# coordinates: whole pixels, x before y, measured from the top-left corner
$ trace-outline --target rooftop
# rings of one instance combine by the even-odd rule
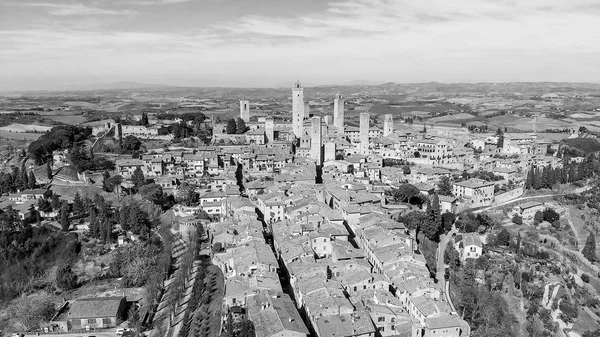
[[[92,298],[78,299],[72,303],[68,315],[68,319],[93,318],[115,317],[121,304],[125,299],[124,297],[100,297],[98,298]]]

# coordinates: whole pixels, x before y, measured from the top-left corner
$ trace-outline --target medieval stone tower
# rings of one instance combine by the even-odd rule
[[[339,134],[343,135],[344,127],[344,99],[342,95],[340,94],[336,94],[334,101],[334,124],[335,128],[337,128]]]
[[[265,120],[265,134],[267,139],[267,143],[272,143],[274,140],[274,121],[273,117],[267,117]]]
[[[240,118],[245,121],[244,122],[248,123],[249,122],[250,114],[250,108],[249,101],[247,100],[240,100]]]
[[[384,123],[383,136],[386,137],[392,134],[394,125],[393,124],[393,115],[391,114],[388,114],[384,115]]]
[[[317,116],[313,116],[311,120],[310,157],[316,161],[316,165],[319,166],[323,163],[322,152],[322,132],[321,117]]]
[[[300,138],[303,133],[303,122],[305,114],[304,111],[304,100],[303,89],[299,81],[297,81],[292,89],[292,118],[293,132],[296,137]]]
[[[360,154],[367,155],[369,154],[369,124],[370,116],[369,112],[362,112],[360,115],[359,136],[360,144],[359,150]]]

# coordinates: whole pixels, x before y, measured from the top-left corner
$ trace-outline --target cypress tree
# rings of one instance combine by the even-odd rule
[[[443,230],[441,225],[442,225],[440,208],[438,195],[434,194],[432,199],[429,202],[426,214],[427,214],[427,218],[422,227],[422,231],[430,240],[435,241],[437,240],[440,233]]]
[[[582,253],[589,261],[593,263],[593,262],[597,261],[596,250],[596,243],[594,234],[591,231],[586,241],[584,248],[583,247]]]
[[[47,177],[48,179],[52,179],[52,172],[49,160],[47,163],[46,161],[46,169]]]
[[[29,172],[29,178],[28,176],[29,187],[30,189],[34,189],[37,186],[36,181],[36,179],[33,170],[32,170],[30,171]]]

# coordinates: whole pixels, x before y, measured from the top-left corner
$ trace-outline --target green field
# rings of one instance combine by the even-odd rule
[[[62,124],[77,125],[84,123],[88,120],[85,116],[81,115],[62,115],[58,116],[47,116],[46,118],[48,119]]]
[[[19,133],[11,132],[4,130],[0,130],[0,139],[16,140],[20,140],[31,141],[38,139],[44,133]]]

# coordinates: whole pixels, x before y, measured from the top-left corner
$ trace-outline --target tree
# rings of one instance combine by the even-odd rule
[[[460,257],[454,246],[450,244],[446,246],[446,249],[444,253],[444,263],[449,265],[452,270],[457,270],[460,265]]]
[[[146,113],[142,113],[140,123],[140,125],[145,126],[147,126],[149,124],[148,117]]]
[[[590,282],[590,278],[588,274],[583,273],[581,276],[582,281],[586,283],[589,283]]]
[[[69,214],[69,207],[68,202],[64,201],[61,203],[60,214],[60,221],[61,227],[63,231],[68,231],[69,227],[70,227]]]
[[[537,211],[534,216],[534,220],[533,224],[536,226],[543,221],[543,212],[541,211]]]
[[[139,190],[139,194],[145,199],[154,203],[158,205],[161,205],[163,200],[163,192],[162,188],[159,184],[153,183],[142,186]]]
[[[582,253],[589,261],[593,263],[593,262],[597,261],[596,250],[596,242],[595,237],[593,232],[590,232],[590,233],[587,239],[584,247],[582,251]]]
[[[55,313],[55,307],[49,295],[41,295],[43,296],[29,297],[23,297],[15,301],[14,305],[11,308],[10,316],[13,317],[21,323],[27,331],[38,329],[40,324],[45,321],[49,321]]]
[[[504,131],[499,127],[496,133],[497,139],[497,148],[503,148],[504,142]]]
[[[36,179],[33,170],[30,170],[29,173],[28,181],[29,185],[29,189],[32,189],[36,188],[37,184],[36,183]]]
[[[231,118],[233,119],[229,119],[226,126],[226,133],[229,134],[235,134],[237,131],[237,125],[235,119]]]
[[[78,192],[77,191],[74,197],[72,210],[75,215],[81,215],[85,213],[85,211],[82,198]]]
[[[406,228],[410,229],[411,230],[417,229],[419,226],[423,224],[426,219],[426,217],[425,213],[418,211],[411,211],[405,215],[400,218],[399,220],[405,224]]]
[[[560,216],[553,208],[545,208],[542,213],[543,217],[543,220],[548,222],[552,223],[558,220],[559,220]]]
[[[515,214],[512,219],[513,223],[517,224],[518,225],[522,225],[523,223],[523,219],[519,214]]]
[[[21,174],[22,188],[25,189],[29,188],[29,177],[25,168],[24,165],[23,165],[20,172],[21,172]]]
[[[72,270],[70,265],[64,265],[58,269],[56,282],[58,287],[64,291],[67,291],[73,289],[77,286],[77,277]]]
[[[141,169],[142,168],[138,166],[134,171],[132,175],[131,181],[135,186],[138,189],[145,184],[146,181],[143,173]]]
[[[442,176],[438,184],[437,189],[438,189],[437,193],[440,195],[445,196],[452,196],[453,194],[452,184],[451,183],[449,177],[445,176]]]
[[[132,135],[128,135],[123,139],[122,148],[122,153],[128,153],[130,154],[140,150],[142,142],[136,137]]]
[[[239,330],[237,337],[255,337],[255,328],[253,322],[249,320],[244,320],[240,322],[235,324],[235,330]]]
[[[426,213],[427,218],[421,227],[421,229],[427,238],[433,241],[437,241],[439,235],[441,231],[442,220],[440,211],[439,198],[436,194],[434,194],[428,205]]]
[[[497,236],[496,241],[499,245],[506,246],[508,246],[510,242],[510,234],[504,227]]]
[[[109,178],[105,181],[105,185],[107,192],[114,192],[116,187],[118,193],[118,189],[122,182],[122,176],[120,175],[115,175]]]
[[[442,214],[442,225],[445,233],[449,232],[452,228],[453,225],[456,218],[455,214],[451,212],[446,212]]]
[[[385,192],[386,195],[392,197],[395,202],[408,202],[411,197],[419,195],[420,191],[414,185],[408,184],[402,184],[397,188],[393,188]]]
[[[236,133],[238,134],[242,134],[246,132],[247,128],[247,127],[244,120],[242,118],[238,117],[236,120]]]
[[[43,198],[39,199],[38,200],[38,210],[44,212],[48,212],[52,211],[52,208],[50,203],[47,199]]]
[[[199,194],[196,192],[194,187],[190,185],[186,184],[182,184],[180,191],[177,196],[177,201],[182,204],[186,206],[192,206],[198,203],[199,199]]]

